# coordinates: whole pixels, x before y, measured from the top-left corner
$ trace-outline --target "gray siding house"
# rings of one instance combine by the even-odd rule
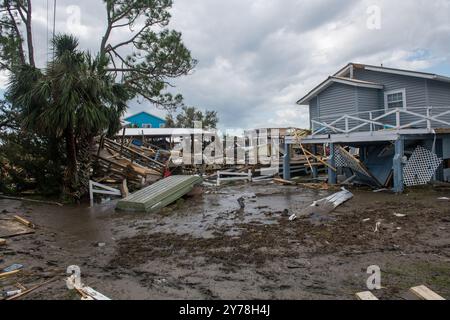
[[[437,116],[439,121],[432,121],[431,127],[450,128],[450,113],[443,114],[450,109],[450,78],[433,74],[351,63],[326,80],[297,102],[301,105],[308,105],[311,122],[311,129],[315,132],[321,130],[320,132],[336,132],[352,130],[361,132],[370,130],[371,125],[363,120],[375,119],[372,130],[381,129],[391,129],[399,126],[403,129],[410,129],[427,128],[429,124],[421,116]],[[346,119],[338,120],[344,116],[348,116],[348,128],[346,128]],[[399,123],[397,123],[397,115],[394,111],[399,109]],[[331,128],[325,126],[333,123]]]
[[[325,145],[330,152],[329,159],[329,183],[336,183],[339,175],[354,177],[358,180],[379,188],[391,187],[397,192],[402,192],[405,186],[418,185],[424,181],[440,180],[450,182],[450,78],[435,74],[353,63],[349,64],[321,83],[303,97],[296,104],[308,106],[312,135],[301,140],[303,144],[310,145],[313,150],[319,145]],[[360,162],[363,168],[362,172],[358,172],[359,165],[344,163],[345,153],[350,148],[358,150]],[[285,180],[290,178],[289,151],[289,144],[296,144],[296,139],[287,140],[284,173]]]

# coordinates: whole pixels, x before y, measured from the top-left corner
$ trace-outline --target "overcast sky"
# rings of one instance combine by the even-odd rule
[[[450,75],[450,0],[223,0],[174,0],[173,15],[170,27],[182,32],[185,43],[199,63],[193,74],[176,81],[176,90],[184,95],[186,104],[219,111],[220,128],[294,127],[308,127],[308,113],[306,107],[297,106],[295,102],[325,78],[350,62],[355,62],[418,70]],[[94,51],[98,50],[100,39],[104,32],[105,9],[102,0],[57,0],[57,32],[74,32],[80,39],[82,47]],[[36,44],[39,61],[43,63],[46,59],[47,0],[33,0]],[[145,110],[164,117],[163,112],[146,103],[141,105],[132,102],[129,113]],[[79,6],[81,13],[79,23],[76,17],[73,5]],[[117,40],[125,35],[115,34]],[[381,20],[377,20],[379,7]]]

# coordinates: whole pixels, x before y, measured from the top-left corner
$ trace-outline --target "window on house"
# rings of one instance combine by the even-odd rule
[[[407,90],[403,89],[401,90],[397,90],[393,91],[385,92],[385,105],[386,109],[390,109],[405,108],[406,110],[406,91]]]
[[[142,128],[152,128],[152,125],[150,124],[144,124],[143,123]]]

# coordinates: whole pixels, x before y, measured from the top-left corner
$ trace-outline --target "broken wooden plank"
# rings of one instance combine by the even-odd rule
[[[25,226],[26,226],[32,229],[35,229],[35,225],[29,221],[21,217],[16,215],[15,217],[14,215],[14,219]]]
[[[55,277],[51,279],[27,290],[22,292],[19,294],[6,299],[7,300],[15,300],[20,298],[31,293],[44,286],[56,280],[58,278],[56,277]]]
[[[0,239],[0,246],[6,245],[6,240],[1,238]]]
[[[126,198],[130,195],[127,183],[127,181],[125,178],[122,182],[121,187],[120,185],[120,190],[122,194],[123,199],[124,198]]]
[[[20,272],[22,270],[16,270],[12,271],[3,273],[0,273],[0,278],[2,278],[14,275]]]
[[[1,219],[0,222],[0,237],[4,239],[10,238],[18,236],[32,234],[36,231],[22,224],[14,219]]]
[[[296,183],[292,181],[286,180],[279,178],[274,178],[273,181],[280,184],[287,185],[295,185]]]
[[[356,296],[359,300],[368,301],[375,301],[379,300],[372,292],[368,291],[364,292],[361,292],[356,294]]]
[[[434,292],[430,289],[427,287],[423,285],[415,287],[414,287],[410,289],[411,292],[421,299],[424,300],[436,301],[445,300],[443,297]]]

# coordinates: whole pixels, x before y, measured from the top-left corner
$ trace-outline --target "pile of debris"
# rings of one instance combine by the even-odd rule
[[[99,183],[110,186],[120,186],[126,180],[130,189],[135,190],[145,187],[159,180],[163,177],[167,164],[168,159],[166,153],[161,157],[162,153],[152,149],[144,147],[139,147],[132,145],[125,145],[106,138],[101,138],[98,145],[98,150],[94,156],[95,160],[93,181]]]

